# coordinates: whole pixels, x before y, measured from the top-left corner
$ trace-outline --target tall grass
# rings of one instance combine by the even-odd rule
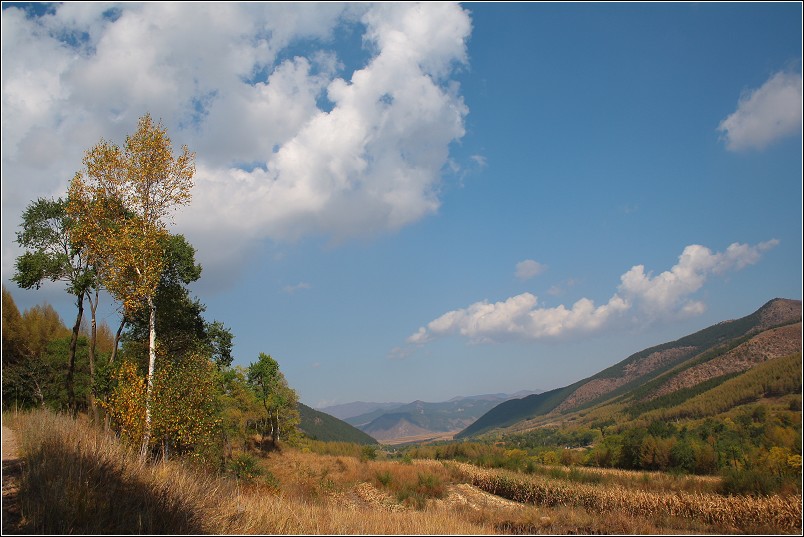
[[[490,526],[468,522],[456,514],[409,511],[401,513],[354,509],[302,495],[290,494],[260,485],[242,486],[239,481],[194,470],[175,461],[151,464],[140,462],[137,456],[120,445],[114,437],[92,427],[87,422],[44,411],[35,411],[16,416],[12,423],[20,442],[24,466],[18,496],[23,519],[20,532],[42,534],[128,534],[135,533],[158,534],[462,534],[490,533]]]

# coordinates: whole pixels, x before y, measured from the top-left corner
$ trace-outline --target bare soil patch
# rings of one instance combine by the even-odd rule
[[[17,442],[12,430],[3,425],[2,430],[2,529],[3,535],[21,533],[20,528],[22,521],[17,495],[19,480],[21,475],[22,465],[19,455]]]

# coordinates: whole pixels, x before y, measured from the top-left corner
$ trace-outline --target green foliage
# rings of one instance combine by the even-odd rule
[[[216,369],[207,357],[197,355],[191,355],[181,360],[161,363],[155,373],[153,393],[152,422],[152,430],[151,439],[154,444],[161,446],[163,455],[192,453],[197,456],[208,455],[213,447],[220,421],[218,417],[219,387]]]
[[[256,423],[260,417],[262,409],[254,393],[247,383],[245,370],[241,366],[231,369],[225,369],[219,373],[219,380],[221,388],[220,399],[220,430],[222,448],[226,457],[232,458],[235,448],[246,453],[250,434],[254,432],[252,424]]]
[[[371,445],[365,445],[361,447],[360,458],[361,461],[376,460],[377,456],[377,451],[375,446]]]
[[[245,453],[239,455],[228,463],[227,468],[236,478],[248,481],[252,481],[264,474],[264,471],[259,464],[259,461],[253,456]]]
[[[227,329],[223,323],[219,321],[214,321],[211,323],[205,323],[205,327],[206,335],[205,342],[212,359],[220,369],[230,367],[233,360],[232,350],[234,337],[230,329]]]
[[[759,468],[747,468],[743,469],[733,468],[726,468],[723,472],[720,493],[727,495],[749,495],[764,496],[773,494],[779,491],[781,487],[781,483],[779,479],[770,473]]]
[[[65,379],[69,371],[72,339],[71,334],[53,307],[47,304],[34,306],[20,314],[10,293],[3,286],[3,368],[2,383],[4,408],[18,408],[47,407],[57,411],[66,411],[70,409],[83,410],[87,408],[93,381],[90,375],[88,361],[88,341],[83,335],[75,340],[75,359],[73,367],[73,398],[72,402]]]
[[[247,373],[247,380],[263,408],[264,412],[256,424],[262,436],[270,435],[272,447],[277,447],[280,437],[295,441],[298,434],[299,414],[297,393],[290,388],[276,361],[269,355],[260,352],[257,362],[250,364]]]
[[[200,265],[196,264],[194,257],[195,251],[182,235],[166,235],[162,241],[164,252],[164,268],[153,299],[156,310],[156,332],[159,336],[159,353],[179,358],[190,353],[208,351],[211,344],[203,314],[206,308],[199,300],[192,297],[186,286],[199,279],[202,270]],[[150,329],[149,322],[150,311],[145,308],[127,314],[127,330],[123,337],[128,356],[143,362],[147,361],[149,333]]]
[[[71,241],[70,233],[74,222],[68,215],[66,210],[67,202],[62,199],[50,199],[40,198],[28,205],[22,216],[21,230],[16,235],[16,242],[26,251],[16,260],[15,273],[12,280],[24,289],[39,289],[45,280],[67,282],[69,293],[78,296],[83,295],[95,282],[94,272],[87,263],[82,249]]]

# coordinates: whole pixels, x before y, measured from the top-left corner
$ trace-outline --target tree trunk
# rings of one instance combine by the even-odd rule
[[[280,425],[279,408],[277,408],[276,411],[276,439],[274,443],[276,444],[276,443],[280,438],[281,431],[280,429]]]
[[[148,306],[150,311],[149,324],[149,360],[146,389],[145,414],[145,424],[142,444],[140,456],[142,460],[146,457],[150,440],[151,426],[151,396],[153,389],[153,379],[156,354],[155,355],[156,332],[155,322],[156,314],[156,309],[153,301],[153,297],[148,297]]]
[[[69,350],[69,362],[66,383],[69,409],[74,418],[77,414],[77,406],[75,398],[74,383],[74,378],[76,354],[77,342],[79,332],[83,314],[83,304],[84,294],[82,291],[77,297],[77,305],[78,311],[75,323],[72,332]]]
[[[127,320],[126,319],[125,314],[122,315],[121,322],[115,336],[113,349],[109,359],[109,365],[113,364],[116,358],[121,337],[121,335]]]

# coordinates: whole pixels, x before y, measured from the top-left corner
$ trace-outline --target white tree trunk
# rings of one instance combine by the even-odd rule
[[[145,412],[145,425],[143,434],[143,438],[140,456],[144,459],[146,457],[150,440],[151,426],[151,397],[153,386],[153,379],[156,355],[155,350],[156,335],[155,322],[155,306],[153,302],[153,297],[148,297],[148,306],[150,311],[149,322],[149,360],[146,389]]]

